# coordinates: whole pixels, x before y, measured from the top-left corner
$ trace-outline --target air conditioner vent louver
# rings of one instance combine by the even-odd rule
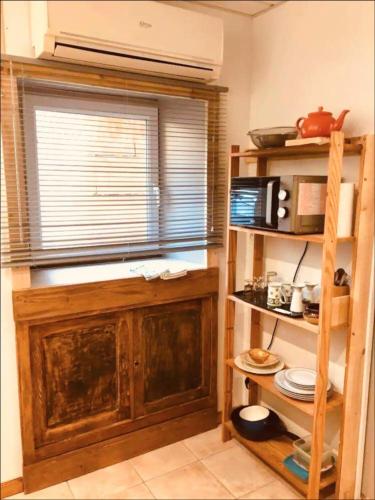
[[[89,52],[111,56],[120,57],[127,59],[131,59],[156,63],[165,65],[169,65],[194,69],[197,69],[209,72],[213,72],[212,68],[203,67],[189,64],[180,63],[169,61],[159,59],[133,55],[129,54],[111,51],[100,49],[92,48],[71,44],[56,42],[55,45],[55,54],[58,47],[64,47],[81,51]]]

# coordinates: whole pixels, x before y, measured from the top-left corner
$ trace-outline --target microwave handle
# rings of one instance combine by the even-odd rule
[[[267,183],[267,188],[266,209],[266,224],[270,226],[272,226],[273,200],[274,191],[276,187],[277,182],[276,180],[272,180]]]

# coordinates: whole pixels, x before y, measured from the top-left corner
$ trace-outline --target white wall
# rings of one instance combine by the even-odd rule
[[[244,148],[247,144],[246,133],[248,129],[249,117],[249,108],[250,68],[251,54],[249,50],[251,19],[226,12],[217,12],[198,5],[191,6],[183,2],[167,2],[184,8],[196,10],[220,17],[224,20],[225,40],[224,63],[221,79],[218,83],[230,87],[228,98],[228,115],[227,126],[229,143],[239,144]],[[1,447],[1,481],[6,481],[22,475],[22,463],[19,419],[14,327],[12,317],[10,272],[5,270],[2,274],[2,302],[1,306],[2,354],[1,376],[2,380],[2,394],[1,417],[2,422]],[[27,57],[33,57],[30,37],[29,14],[29,2],[5,0],[3,10],[5,29],[5,53],[15,55]],[[220,339],[222,339],[223,323],[223,304],[222,299],[219,306]],[[221,344],[220,340],[220,348],[219,359],[222,359]],[[219,363],[220,369],[219,376],[221,380],[221,363]]]
[[[18,398],[18,382],[16,356],[15,329],[12,314],[11,283],[11,274],[10,270],[1,270],[1,482],[2,482],[22,476],[22,453],[20,427],[20,420]]]
[[[322,105],[336,116],[344,107],[351,110],[345,121],[344,130],[347,135],[357,135],[374,132],[374,3],[363,1],[290,1],[253,20],[251,42],[252,64],[250,110],[250,128],[287,125],[294,125],[298,117],[302,116]],[[292,365],[315,367],[316,338],[313,334],[281,324],[273,347]],[[271,239],[266,244],[266,269],[278,271],[283,279],[291,279],[304,245]],[[345,331],[331,333],[331,357],[329,374],[336,387],[342,390],[346,341]],[[326,173],[326,161],[289,162],[283,161],[272,164],[271,174],[304,172],[318,175]],[[321,248],[317,245],[311,245],[299,275],[300,280],[320,280]],[[300,428],[310,431],[310,420],[293,413],[278,401],[267,398],[269,402],[297,422]],[[350,270],[351,254],[350,245],[340,245],[337,264]],[[350,159],[345,161],[344,174],[347,181],[355,178],[357,160]],[[264,320],[264,345],[267,345],[274,322],[268,318]],[[327,441],[334,440],[335,418],[329,417]]]

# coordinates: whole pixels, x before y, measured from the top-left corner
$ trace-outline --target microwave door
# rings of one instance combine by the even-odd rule
[[[242,186],[231,190],[231,224],[244,226],[247,227],[257,227],[261,228],[265,227],[266,219],[266,195],[267,188],[262,186],[257,186],[253,187],[247,186]]]

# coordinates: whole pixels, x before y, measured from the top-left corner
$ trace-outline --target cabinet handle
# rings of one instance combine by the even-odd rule
[[[134,366],[137,367],[138,367],[140,363],[137,359],[134,363]]]

